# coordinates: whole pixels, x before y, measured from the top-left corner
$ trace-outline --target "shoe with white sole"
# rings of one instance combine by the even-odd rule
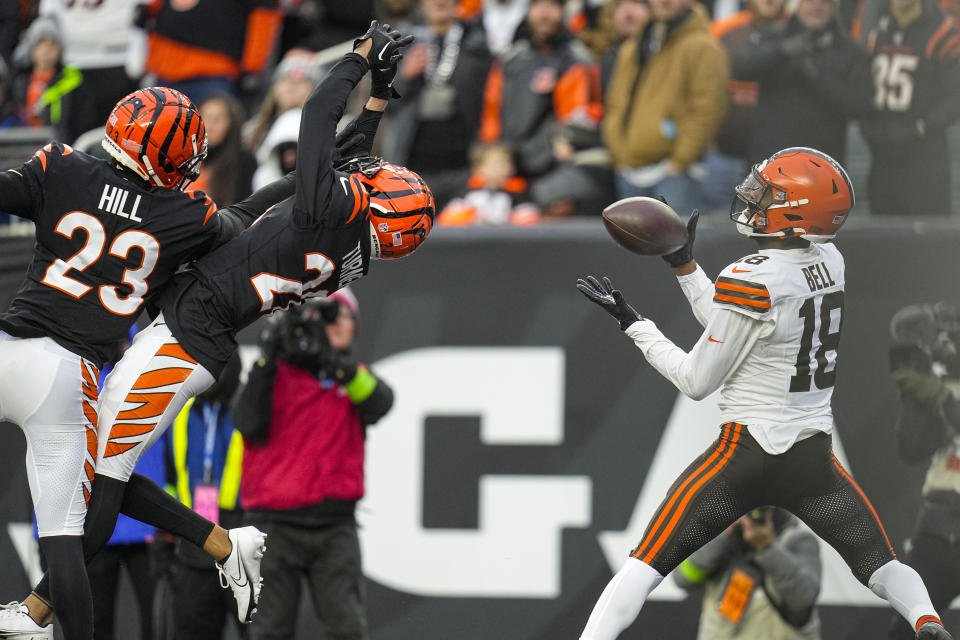
[[[245,624],[249,623],[258,603],[261,588],[260,565],[265,549],[266,534],[251,526],[227,530],[232,546],[231,552],[223,564],[215,563],[220,575],[220,580],[222,588],[231,588],[237,603],[237,611],[240,622]]]
[[[27,607],[19,602],[14,601],[6,605],[0,605],[0,638],[7,640],[53,640],[53,624],[41,627],[29,617],[29,611]]]

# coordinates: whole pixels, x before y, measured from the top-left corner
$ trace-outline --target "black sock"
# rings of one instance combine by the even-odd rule
[[[195,512],[168,493],[152,480],[135,472],[130,478],[120,511],[128,516],[172,533],[202,548],[215,525]]]
[[[85,567],[82,541],[80,536],[52,536],[40,538],[39,543],[49,568],[46,578],[48,580],[53,602],[57,603],[56,616],[65,640],[93,640],[93,605],[90,587]],[[50,601],[51,597],[41,596]]]
[[[100,474],[95,474],[92,486],[92,491],[84,526],[84,533],[82,541],[83,561],[88,564],[96,553],[106,545],[114,530],[120,507],[123,502],[126,483]],[[51,601],[58,611],[62,603],[57,602],[50,589],[49,571],[34,588],[35,593],[44,600]]]

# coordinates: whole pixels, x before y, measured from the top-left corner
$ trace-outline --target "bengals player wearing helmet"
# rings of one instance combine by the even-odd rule
[[[262,315],[330,293],[367,274],[370,258],[396,258],[409,254],[422,244],[433,225],[434,207],[431,191],[414,172],[367,157],[380,119],[393,92],[391,84],[402,51],[413,39],[374,21],[369,31],[355,42],[354,52],[345,55],[311,94],[303,109],[298,145],[294,195],[281,200],[242,235],[193,263],[161,295],[157,320],[138,334],[107,380],[100,398],[95,504],[85,522],[88,531],[112,531],[119,511],[128,504],[125,489],[137,460],[163,433],[188,400],[212,385],[236,348],[236,333]],[[260,592],[259,559],[263,542],[237,544],[232,529],[229,538],[242,550],[237,562],[229,558],[216,564],[237,598],[239,620],[250,623]],[[371,96],[363,112],[345,129],[340,150],[336,148],[336,129],[350,93],[370,68],[373,76]],[[214,524],[191,512],[190,531],[173,531],[200,546]],[[345,170],[334,169],[335,154],[349,158]],[[169,510],[180,509],[180,502],[167,496]],[[153,484],[158,503],[167,495]]]
[[[757,241],[758,251],[727,266],[713,283],[693,259],[692,249],[698,214],[690,216],[688,245],[663,258],[671,265],[704,333],[690,352],[684,352],[630,306],[608,278],[578,280],[578,290],[612,315],[652,365],[684,394],[699,401],[720,388],[721,425],[719,438],[679,476],[659,507],[637,547],[604,590],[586,624],[580,640],[613,640],[636,618],[647,596],[678,564],[744,514],[766,504],[790,510],[840,553],[858,580],[887,601],[913,626],[919,640],[949,640],[920,577],[913,569],[899,562],[869,501],[831,451],[831,397],[835,380],[843,311],[845,261],[831,242],[854,204],[854,191],[845,170],[827,154],[808,148],[788,148],[756,165],[737,190],[730,215],[740,231]]]
[[[205,128],[197,108],[184,95],[167,88],[153,87],[136,91],[119,101],[109,116],[103,146],[112,158],[109,163],[53,141],[19,168],[0,173],[0,209],[34,222],[37,231],[34,255],[18,293],[0,320],[0,419],[19,424],[27,439],[26,468],[38,524],[40,543],[51,573],[43,598],[60,601],[59,619],[67,640],[92,638],[92,606],[81,544],[97,449],[98,372],[148,302],[172,277],[178,267],[236,236],[272,204],[292,190],[292,181],[277,182],[240,203],[221,211],[202,193],[182,190],[196,177],[207,150]],[[0,635],[21,632],[30,637],[52,637],[49,624],[41,628],[36,596],[26,606],[16,603],[0,608]],[[226,532],[221,530],[221,543],[230,549]]]

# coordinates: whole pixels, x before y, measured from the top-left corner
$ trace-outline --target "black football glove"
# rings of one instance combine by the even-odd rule
[[[619,323],[621,330],[624,330],[637,321],[644,318],[625,301],[620,291],[614,288],[609,278],[603,277],[601,282],[591,275],[585,279],[578,279],[576,286],[589,300],[597,304],[614,317]]]
[[[377,21],[373,19],[367,32],[359,38],[354,41],[354,50],[363,40],[372,39],[372,46],[370,51],[367,55],[367,60],[371,69],[384,70],[397,65],[402,55],[401,49],[412,43],[414,39],[413,35],[402,36],[397,30],[391,31],[398,36],[396,40],[390,33],[379,26]]]
[[[695,209],[688,219],[686,227],[688,234],[688,241],[679,249],[662,257],[671,267],[676,268],[684,265],[693,260],[692,248],[695,240],[696,228],[699,217],[699,211]]]
[[[384,24],[379,28],[398,44],[397,52],[391,57],[389,66],[385,68],[371,67],[371,97],[385,100],[396,99],[401,97],[392,84],[403,54],[402,49],[407,46],[414,40],[414,36],[405,36],[388,24]]]
[[[333,156],[333,167],[341,167],[347,161],[362,155],[367,155],[366,149],[370,146],[366,144],[366,136],[362,133],[356,131],[356,121],[354,120],[345,127],[336,137],[335,148]]]

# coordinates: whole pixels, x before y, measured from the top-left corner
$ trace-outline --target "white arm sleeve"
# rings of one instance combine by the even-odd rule
[[[687,275],[677,276],[678,281],[683,292],[690,304],[694,315],[702,327],[706,327],[713,307],[712,301],[714,292],[714,283],[698,264],[695,272]]]
[[[632,324],[625,332],[641,350],[650,364],[669,380],[684,394],[696,400],[701,400],[716,390],[739,365],[761,335],[767,323],[732,310],[716,309],[712,314],[704,332],[690,353],[685,352],[662,334],[653,322],[645,319]]]

